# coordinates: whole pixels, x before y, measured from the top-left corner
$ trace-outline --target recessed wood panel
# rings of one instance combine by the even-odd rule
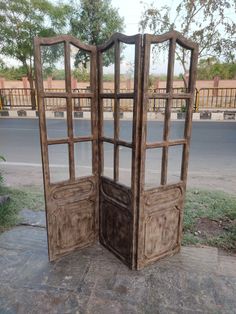
[[[169,251],[174,249],[178,244],[179,228],[180,216],[179,209],[176,207],[165,210],[159,211],[158,210],[150,215],[146,217],[145,222],[144,250],[144,254],[146,259],[152,259],[161,255]]]
[[[129,264],[131,259],[132,245],[132,217],[129,211],[124,207],[122,207],[110,201],[102,199],[100,205],[100,209],[101,215],[100,213],[101,225],[100,224],[101,232],[101,239],[102,243],[120,257],[125,263]]]

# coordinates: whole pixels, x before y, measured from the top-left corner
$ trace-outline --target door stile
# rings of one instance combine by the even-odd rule
[[[140,152],[142,133],[142,52],[143,54],[142,45],[142,35],[138,34],[136,39],[135,50],[135,64],[134,87],[134,103],[133,126],[133,131],[132,144],[133,142],[132,151],[132,172],[131,188],[133,196],[132,202],[133,212],[133,231],[132,235],[133,239],[132,248],[132,269],[137,269],[137,258],[138,238],[139,220],[138,220],[140,208],[140,197],[139,193],[140,187],[140,169],[141,159]]]
[[[120,114],[120,101],[117,95],[119,93],[120,89],[120,43],[117,39],[115,42],[115,88],[114,92],[115,96],[114,101],[114,180],[115,182],[119,181],[119,145],[118,145],[120,129],[120,120],[119,122]]]
[[[98,68],[97,52],[97,48],[98,47],[94,46],[91,51],[91,75],[90,79],[91,83],[91,91],[94,95],[91,101],[91,130],[93,139],[92,140],[92,165],[93,173],[95,177],[96,187],[96,191],[95,214],[95,240],[98,241],[99,239],[99,190],[100,180],[99,171],[100,167],[99,148],[99,120],[98,101],[99,103],[98,96],[98,74],[97,66]]]
[[[46,133],[47,133],[46,125],[44,101],[43,97],[43,86],[42,63],[41,58],[40,45],[41,41],[39,37],[34,37],[34,56],[35,78],[35,82],[37,93],[38,112],[39,116],[40,143],[42,164],[43,175],[44,189],[45,210],[46,214],[47,236],[47,241],[48,247],[47,245],[49,260],[52,260],[50,244],[49,237],[49,233],[48,212],[47,207],[49,196],[48,192],[49,190],[49,186],[50,174],[49,169],[48,150]]]
[[[138,204],[139,204],[137,220],[138,221],[137,236],[136,234],[137,242],[137,255],[136,268],[139,269],[143,267],[140,264],[140,260],[143,254],[143,244],[144,240],[143,238],[144,230],[144,226],[143,222],[145,218],[144,207],[144,192],[145,172],[146,146],[147,124],[147,120],[148,90],[148,79],[150,56],[150,47],[151,39],[149,34],[144,34],[142,44],[142,50],[141,77],[141,96],[140,94],[141,101],[140,112],[141,110],[140,127],[140,132],[139,130],[140,137],[139,160],[140,160],[139,167],[139,174],[140,178],[138,190],[139,192],[139,199]]]
[[[65,65],[65,79],[66,85],[65,83],[66,88],[67,98],[66,100],[67,104],[67,126],[69,142],[68,144],[69,152],[68,150],[69,156],[69,168],[70,180],[73,181],[75,180],[75,168],[74,153],[73,132],[73,128],[72,107],[72,102],[71,91],[72,93],[71,86],[71,74],[70,53],[70,45],[68,41],[67,40],[64,44],[65,58],[64,57]]]

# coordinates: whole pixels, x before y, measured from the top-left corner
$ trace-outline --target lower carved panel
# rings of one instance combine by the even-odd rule
[[[103,243],[118,255],[122,259],[129,263],[131,257],[132,237],[132,217],[128,209],[120,207],[121,206],[116,205],[111,202],[106,200],[102,200],[100,210],[100,217],[101,219],[100,224],[101,228],[100,232]]]
[[[178,242],[179,228],[180,213],[178,209],[176,208],[156,212],[146,218],[145,223],[144,249],[145,258],[150,259],[163,254],[175,248]]]
[[[53,213],[48,215],[49,235],[49,242],[52,254],[51,259],[53,259],[60,255],[72,250],[73,249],[79,247],[83,247],[91,243],[95,240],[95,205],[94,201],[87,200],[82,202],[67,205],[63,206],[58,206],[56,210],[53,211]]]

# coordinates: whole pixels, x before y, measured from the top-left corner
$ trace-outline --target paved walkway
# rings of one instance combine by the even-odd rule
[[[161,261],[141,271],[131,271],[103,247],[97,244],[91,247],[73,253],[53,263],[48,263],[46,233],[42,219],[43,212],[37,217],[33,214],[33,226],[28,226],[28,215],[26,211],[22,216],[26,215],[25,225],[16,227],[0,235],[0,313],[41,314],[52,313],[82,313],[111,314],[122,313],[126,314],[137,313],[169,313],[231,313],[236,313],[236,257],[222,255],[216,248],[203,248],[183,247],[181,253]]]

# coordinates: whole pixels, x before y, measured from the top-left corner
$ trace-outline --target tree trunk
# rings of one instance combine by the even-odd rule
[[[187,90],[188,86],[188,81],[186,77],[186,72],[183,76],[182,74],[182,78],[184,83],[185,90]]]
[[[27,74],[28,79],[30,86],[31,100],[32,110],[36,110],[36,98],[34,84],[33,77],[31,72],[30,70]]]

